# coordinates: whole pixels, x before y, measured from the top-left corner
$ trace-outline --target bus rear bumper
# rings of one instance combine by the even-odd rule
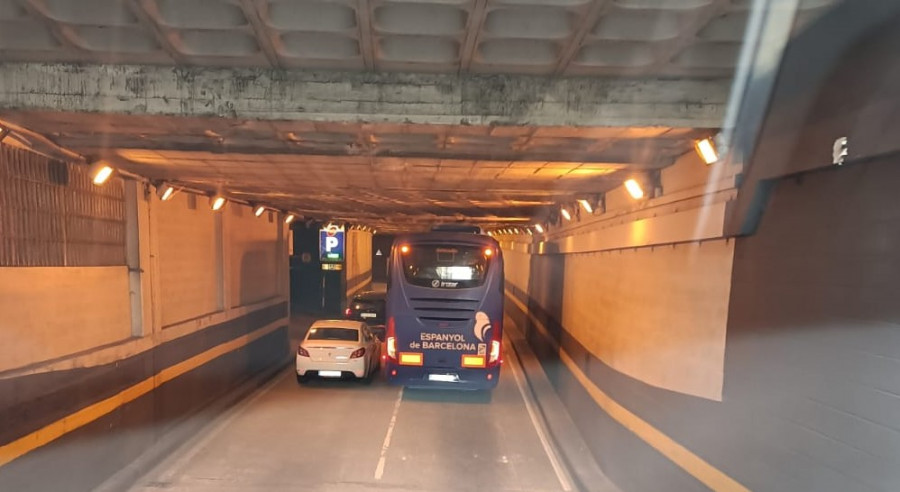
[[[386,378],[389,384],[419,389],[487,390],[496,388],[500,375],[500,366],[482,369],[458,368],[427,368],[411,366],[402,366],[388,361],[385,365]]]

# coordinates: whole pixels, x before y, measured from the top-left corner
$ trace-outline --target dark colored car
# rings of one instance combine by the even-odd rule
[[[368,291],[356,295],[351,299],[345,311],[345,318],[348,319],[362,321],[369,325],[371,331],[383,341],[384,335],[386,294],[384,292]]]

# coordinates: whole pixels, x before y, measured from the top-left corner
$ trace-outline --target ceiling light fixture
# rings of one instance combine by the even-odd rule
[[[571,213],[564,207],[562,207],[560,211],[561,214],[565,220],[570,221],[572,218]]]
[[[624,184],[625,187],[630,196],[635,199],[640,199],[644,197],[644,192],[639,183],[634,179],[628,179]]]
[[[259,217],[265,212],[266,208],[265,207],[261,205],[257,205],[254,210],[254,216]]]
[[[226,203],[226,199],[223,195],[216,194],[210,198],[210,204],[213,211],[218,211],[222,209]]]
[[[698,141],[694,144],[697,152],[707,165],[710,165],[718,161],[719,157],[713,139],[710,137]]]
[[[578,201],[584,209],[588,214],[593,214],[593,208],[589,201],[586,199],[579,199]]]
[[[89,174],[94,185],[102,185],[107,182],[112,175],[114,170],[110,163],[104,160],[98,160],[92,164],[89,170]]]
[[[174,187],[168,184],[162,183],[157,186],[156,191],[157,195],[161,201],[167,201],[173,197],[176,191]]]
[[[545,233],[544,232],[544,227],[540,224],[535,224],[534,227],[537,232],[541,234]]]
[[[285,220],[284,219],[285,224],[290,224],[295,220],[296,216],[294,214],[290,214],[290,213],[286,215]]]

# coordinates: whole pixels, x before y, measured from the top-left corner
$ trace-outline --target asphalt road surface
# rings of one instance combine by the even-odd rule
[[[571,490],[570,480],[556,457],[552,446],[543,436],[538,414],[524,389],[524,379],[514,355],[506,351],[499,386],[491,393],[411,390],[387,385],[380,376],[368,386],[352,381],[316,381],[298,386],[291,367],[212,423],[134,485],[132,491],[212,492],[293,490],[326,491],[384,490],[389,491],[560,491]],[[297,340],[308,324],[294,327],[293,338]]]

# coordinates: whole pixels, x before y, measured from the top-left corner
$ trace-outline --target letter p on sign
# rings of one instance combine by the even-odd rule
[[[325,246],[326,252],[330,252],[335,248],[338,246],[339,242],[337,237],[330,236],[325,238]]]

